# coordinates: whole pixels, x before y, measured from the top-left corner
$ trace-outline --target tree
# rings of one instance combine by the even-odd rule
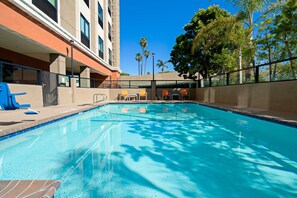
[[[144,50],[144,55],[145,59],[144,70],[143,74],[146,74],[146,67],[147,59],[148,59],[150,55],[150,51],[148,50]]]
[[[297,51],[297,1],[295,0],[289,0],[284,6],[281,13],[280,14],[276,16],[274,23],[275,28],[271,31],[275,34],[275,39],[281,42],[282,44],[281,52],[282,58],[290,57],[290,65],[291,73],[293,78],[296,79],[296,71],[295,73],[296,67],[295,69],[293,58]]]
[[[268,60],[270,69],[270,78],[273,79],[279,78],[282,79],[286,77],[291,79],[292,78],[296,79],[296,65],[294,65],[294,61],[292,58],[296,56],[297,50],[297,38],[296,34],[297,30],[296,23],[297,25],[297,0],[290,0],[284,3],[281,10],[274,10],[278,12],[276,12],[265,16],[265,20],[258,25],[260,25],[256,42],[258,48],[257,55],[260,60]],[[272,68],[271,62],[282,59],[289,58],[287,57],[291,58],[290,63],[284,65],[274,64],[274,67]]]
[[[164,69],[165,67],[168,68],[167,64],[166,66],[167,61],[165,62],[159,59],[156,66],[159,68],[161,68],[162,73],[164,73]]]
[[[197,72],[201,74],[205,78],[209,76],[209,72],[212,73],[216,72],[219,65],[212,62],[213,58],[213,53],[217,51],[217,52],[222,51],[222,46],[218,45],[215,49],[211,49],[211,53],[206,53],[205,51],[198,49],[192,55],[192,50],[193,40],[196,34],[204,28],[208,24],[214,20],[218,18],[225,17],[229,17],[230,15],[228,12],[222,9],[217,6],[211,6],[206,9],[200,9],[194,16],[189,23],[184,26],[185,33],[181,35],[176,38],[176,43],[173,47],[173,49],[171,52],[171,57],[169,61],[173,64],[174,68],[179,74],[179,76],[183,76],[185,78],[189,78],[193,79],[197,78]]]
[[[138,63],[138,75],[140,75],[140,70],[141,72],[140,67],[140,62],[141,62],[143,58],[141,54],[139,53],[137,53],[135,58]]]
[[[202,28],[196,35],[193,41],[192,51],[193,55],[197,50],[204,54],[208,54],[212,57],[210,61],[211,67],[213,70],[211,73],[219,74],[236,69],[237,62],[238,58],[240,60],[239,65],[241,65],[241,55],[242,49],[245,43],[245,36],[246,32],[243,27],[237,16],[231,16],[227,17],[221,17],[214,20]]]
[[[258,23],[266,14],[276,9],[280,8],[280,4],[276,4],[272,6],[269,8],[270,5],[272,5],[273,0],[224,0],[233,4],[233,6],[238,8],[240,12],[236,15],[240,16],[239,18],[247,27],[248,32],[247,37],[249,41],[248,43],[247,54],[246,54],[250,60],[249,63],[255,66],[255,59],[254,59],[256,51],[255,44],[253,40],[254,26],[254,24]],[[258,18],[254,19],[255,14],[256,12],[260,12],[264,14],[260,14]],[[246,66],[249,67],[249,65]]]
[[[125,72],[121,72],[120,75],[123,76],[129,76],[131,75]]]
[[[147,47],[148,43],[146,38],[144,37],[142,37],[140,41],[140,45],[142,49],[142,56],[144,57],[145,56],[144,51],[145,48]],[[144,63],[142,58],[141,64],[140,75],[143,75],[144,74],[143,70],[144,72]]]

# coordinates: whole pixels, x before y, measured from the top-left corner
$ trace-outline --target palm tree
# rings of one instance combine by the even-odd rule
[[[138,63],[138,75],[140,75],[140,62],[141,62],[143,58],[141,54],[139,53],[137,53],[135,58]]]
[[[200,47],[197,44],[199,39],[204,39],[206,35],[215,29],[218,30],[222,29],[226,29],[224,37],[226,39],[230,38],[230,32],[237,31],[238,27],[243,23],[247,26],[247,31],[239,33],[237,37],[238,41],[237,43],[239,55],[239,69],[242,70],[242,46],[247,46],[246,51],[248,55],[249,60],[246,67],[250,67],[250,63],[255,66],[254,56],[255,50],[253,38],[254,24],[260,20],[267,14],[281,8],[284,4],[282,2],[271,4],[272,0],[224,0],[232,3],[234,7],[239,7],[239,12],[235,15],[230,17],[224,18],[219,18],[213,21],[203,28],[195,37],[193,44],[192,52],[193,52]],[[264,10],[266,11],[255,20],[254,17],[255,12],[263,12]],[[242,82],[242,72],[240,72],[240,82]],[[216,42],[216,39],[213,39],[213,42]],[[270,5],[269,9],[267,5]],[[244,34],[244,38],[242,37]]]
[[[249,41],[248,46],[251,50],[251,54],[252,54],[251,58],[251,62],[255,67],[254,52],[255,52],[253,39],[254,25],[256,23],[269,13],[281,8],[285,2],[279,1],[273,4],[273,0],[224,0],[231,3],[232,3],[234,7],[238,7],[239,11],[236,18],[247,25],[248,33],[247,37]],[[260,14],[258,18],[254,19],[255,12],[262,12],[262,14]]]
[[[146,38],[144,37],[142,37],[140,41],[140,43],[142,50],[142,56],[144,56],[144,49],[147,47],[148,43]],[[140,75],[144,74],[143,73],[143,69],[144,67],[143,62],[143,58],[141,62],[141,66]]]
[[[150,54],[149,50],[144,50],[145,63],[144,66],[144,74],[146,74],[146,67],[147,59],[149,58]]]
[[[160,68],[162,68],[162,72],[164,72],[164,68],[166,67],[167,69],[168,67],[166,64],[168,61],[165,62],[159,59],[157,65],[156,66]]]

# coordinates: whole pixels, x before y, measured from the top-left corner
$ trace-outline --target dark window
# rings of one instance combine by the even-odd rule
[[[112,65],[112,52],[109,48],[109,65],[113,66]]]
[[[89,0],[84,0],[85,4],[89,7]]]
[[[98,22],[102,28],[103,30],[103,10],[99,2],[98,5]]]
[[[109,22],[108,24],[108,37],[111,42],[111,26]]]
[[[99,51],[98,49],[99,53],[99,58],[100,56],[103,60],[104,59],[103,55],[104,57],[104,44],[102,39],[99,35],[98,40],[98,47]]]
[[[34,5],[44,13],[52,19],[57,22],[57,1],[55,0],[32,0],[32,4]]]
[[[81,36],[81,41],[85,46],[89,47],[90,46],[89,42],[90,44],[90,33],[89,22],[85,19],[83,15],[81,14],[80,20]]]
[[[111,17],[111,0],[108,0],[108,12]]]

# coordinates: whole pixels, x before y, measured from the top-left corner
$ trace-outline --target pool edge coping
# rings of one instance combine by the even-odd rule
[[[58,115],[53,117],[46,118],[27,125],[10,129],[4,130],[0,136],[0,141],[25,133],[31,130],[39,128],[61,120],[67,119],[68,118],[79,114],[85,112],[98,108],[98,107],[110,104],[163,104],[168,103],[166,104],[181,103],[192,103],[211,108],[228,112],[231,112],[236,114],[254,118],[279,124],[290,127],[297,128],[297,121],[293,122],[289,122],[288,120],[283,120],[277,117],[266,117],[262,115],[245,110],[237,109],[230,107],[222,107],[217,105],[187,100],[189,101],[145,101],[141,102],[137,101],[127,101],[123,102],[115,101],[111,101],[82,109],[67,113]]]
[[[199,102],[196,101],[195,103],[199,104],[199,105],[211,108],[228,112],[231,112],[236,114],[245,116],[271,122],[294,128],[297,128],[297,121],[290,121],[282,119],[279,117],[268,117],[264,115],[258,114],[256,112],[252,112],[247,110],[241,109],[235,109],[231,107],[224,107],[213,104],[211,104]]]
[[[28,123],[28,124],[10,129],[7,129],[0,132],[3,134],[0,134],[0,141],[28,132],[28,131],[42,127],[58,121],[63,120],[68,118],[79,114],[85,112],[92,110],[99,107],[99,106],[103,106],[109,103],[104,103],[94,106],[92,106],[66,113],[43,119],[32,123]]]

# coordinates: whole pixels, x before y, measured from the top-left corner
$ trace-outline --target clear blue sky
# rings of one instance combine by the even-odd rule
[[[233,14],[235,11],[232,5],[223,0],[152,0],[148,1],[134,0],[120,0],[120,13],[121,59],[121,70],[132,75],[137,75],[137,62],[135,58],[136,53],[141,52],[141,48],[138,41],[143,37],[146,37],[148,41],[148,50],[155,53],[155,66],[158,59],[165,61],[170,60],[170,53],[175,42],[176,37],[184,32],[183,30],[183,26],[188,23],[197,11],[201,8],[206,8],[211,5],[215,4],[227,10]],[[149,57],[147,64],[147,71],[152,73],[152,57]],[[173,67],[171,63],[168,64],[168,69],[173,71]],[[155,68],[155,73],[159,72],[160,69]]]

